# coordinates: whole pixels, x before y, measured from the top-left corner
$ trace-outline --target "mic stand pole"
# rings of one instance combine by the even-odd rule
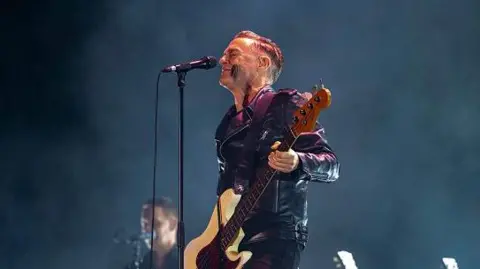
[[[183,138],[184,102],[184,90],[185,84],[186,71],[177,71],[177,76],[178,78],[177,85],[179,89],[179,123],[178,130],[179,134],[178,147],[178,156],[179,160],[178,175],[178,229],[177,238],[178,256],[179,258],[178,263],[179,269],[184,269],[184,264],[185,230],[183,218],[183,171],[183,160],[184,162],[183,153]]]

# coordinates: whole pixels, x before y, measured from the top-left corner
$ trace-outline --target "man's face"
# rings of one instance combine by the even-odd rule
[[[219,81],[220,85],[228,89],[232,90],[236,88],[244,88],[254,81],[259,74],[258,72],[259,62],[259,54],[251,45],[254,41],[247,38],[237,38],[232,40],[224,52],[224,53],[219,62],[222,66],[222,70]]]
[[[160,207],[155,207],[154,225],[154,229],[156,236],[156,238],[153,243],[153,250],[158,250],[169,251],[176,241],[177,223],[177,219],[172,215],[168,215],[164,209]],[[144,205],[142,209],[141,226],[142,232],[150,233],[152,225],[152,209],[151,205]],[[152,245],[149,239],[145,240],[146,245],[151,249]]]

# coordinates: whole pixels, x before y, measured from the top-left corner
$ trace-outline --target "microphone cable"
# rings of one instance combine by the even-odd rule
[[[152,189],[151,220],[150,242],[151,246],[150,245],[149,269],[153,269],[153,256],[154,241],[155,215],[155,210],[156,188],[156,184],[157,162],[158,138],[158,119],[159,97],[159,83],[162,72],[159,72],[156,83],[155,104],[154,128],[154,141],[153,172]]]

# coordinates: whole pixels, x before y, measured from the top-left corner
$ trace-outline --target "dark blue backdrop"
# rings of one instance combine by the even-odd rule
[[[2,71],[0,154],[1,181],[0,186],[0,269],[34,269],[114,269],[129,261],[130,249],[112,244],[111,238],[115,229],[122,227],[132,232],[138,229],[140,204],[151,195],[155,80],[160,67],[208,55],[219,56],[236,31],[249,29],[272,38],[282,47],[286,59],[284,72],[276,87],[294,87],[307,90],[322,77],[333,94],[333,106],[320,117],[342,164],[341,177],[335,185],[311,184],[309,195],[311,239],[301,265],[302,269],[333,268],[331,258],[339,248],[353,251],[360,268],[418,269],[438,268],[442,256],[456,256],[462,268],[476,268],[475,255],[480,247],[479,186],[479,114],[477,77],[479,73],[479,5],[474,1],[274,1],[134,1],[108,0],[91,2],[54,0],[41,3],[10,1],[2,5]],[[202,232],[214,206],[217,171],[213,135],[216,125],[232,102],[231,95],[217,84],[218,70],[191,72],[187,78],[186,99],[185,219],[188,240]],[[163,77],[161,81],[159,167],[157,194],[177,198],[177,96],[175,75]]]

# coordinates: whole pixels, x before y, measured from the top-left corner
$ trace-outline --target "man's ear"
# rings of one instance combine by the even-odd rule
[[[264,55],[260,56],[259,56],[258,60],[260,69],[261,68],[265,68],[266,69],[270,67],[271,66],[271,62],[270,58]]]

